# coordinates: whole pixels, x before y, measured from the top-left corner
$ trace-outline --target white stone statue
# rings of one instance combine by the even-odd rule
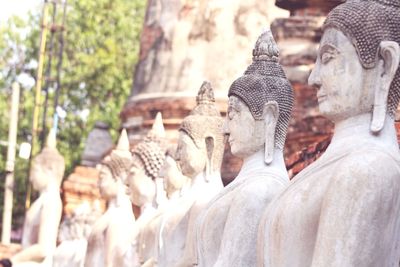
[[[278,50],[270,30],[266,30],[259,37],[253,51],[253,62],[247,69],[244,75],[235,80],[231,86],[228,93],[229,99],[227,117],[224,126],[224,133],[228,135],[232,154],[243,159],[243,164],[238,176],[211,201],[207,208],[200,216],[197,231],[198,266],[207,267],[215,266],[246,267],[256,265],[256,258],[257,234],[262,212],[277,193],[283,190],[289,182],[283,156],[283,148],[293,104],[293,92],[291,86],[278,62]]]
[[[187,176],[183,175],[178,166],[173,156],[167,153],[162,171],[164,186],[167,196],[169,200],[169,204],[173,202],[173,200],[180,198],[185,192],[188,189],[190,180]]]
[[[161,170],[160,174],[163,178],[164,186],[168,199],[168,201],[161,206],[158,207],[154,215],[148,223],[147,221],[146,227],[142,230],[141,235],[144,240],[154,240],[153,245],[152,257],[146,260],[142,267],[149,266],[157,266],[158,259],[160,250],[163,246],[162,238],[160,236],[164,215],[172,208],[187,189],[190,181],[188,177],[184,176],[179,169],[176,162],[171,154],[167,153],[164,164]]]
[[[65,168],[64,159],[56,149],[56,144],[55,133],[51,131],[48,137],[46,146],[43,149],[33,160],[29,178],[34,189],[39,191],[39,196],[32,204],[26,214],[23,231],[22,242],[23,250],[10,258],[8,264],[12,263],[12,266],[34,266],[42,262],[47,257],[52,255],[56,247],[58,230],[61,218],[62,208],[62,203],[59,190]],[[7,266],[7,262],[0,261],[1,266]]]
[[[61,224],[60,228],[59,237],[60,244],[58,245],[47,266],[58,267],[83,267],[85,259],[89,235],[93,225],[101,215],[100,208],[95,205],[92,208],[88,203],[84,203],[77,207],[70,216],[66,217]]]
[[[157,237],[154,231],[154,224],[150,223],[157,217],[156,190],[157,185],[155,181],[159,176],[160,170],[164,163],[165,157],[164,141],[165,133],[162,121],[161,113],[158,113],[156,117],[155,122],[152,129],[146,137],[144,141],[140,142],[132,151],[133,163],[126,181],[127,185],[129,186],[131,199],[132,203],[141,208],[141,213],[135,224],[132,225],[133,233],[131,236],[131,253],[137,253],[139,259],[139,263],[143,264],[147,261],[155,258]]]
[[[290,185],[266,210],[265,221],[261,226],[259,236],[259,266],[287,267],[306,266],[342,267],[353,266],[378,266],[386,267],[399,266],[400,252],[400,154],[394,124],[394,117],[400,97],[400,72],[399,68],[400,52],[400,4],[398,0],[357,0],[345,2],[331,11],[324,24],[322,37],[315,67],[309,78],[309,83],[317,88],[317,94],[320,112],[335,123],[335,130],[331,143],[324,154],[315,162],[302,171],[292,180]]]
[[[222,130],[223,121],[216,106],[212,88],[209,82],[204,82],[199,91],[197,98],[197,105],[191,113],[183,121],[181,125],[176,156],[177,161],[183,174],[191,179],[191,183],[190,187],[183,196],[178,199],[174,205],[170,207],[169,211],[165,213],[160,234],[162,244],[158,261],[158,266],[184,266],[195,261],[196,256],[195,249],[195,232],[196,222],[198,215],[212,198],[223,188],[220,171],[224,148],[224,140]]]
[[[124,256],[127,248],[130,242],[131,226],[135,221],[129,196],[126,194],[127,188],[124,183],[130,169],[132,162],[132,157],[129,148],[129,142],[127,134],[124,128],[121,134],[117,147],[101,162],[100,169],[99,187],[101,196],[108,201],[108,206],[106,211],[96,222],[93,227],[88,240],[88,246],[85,261],[85,267],[105,267],[128,266]]]

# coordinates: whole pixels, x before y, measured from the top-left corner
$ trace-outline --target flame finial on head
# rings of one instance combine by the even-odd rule
[[[47,138],[46,143],[46,147],[56,149],[56,134],[54,129],[50,129],[50,131]]]
[[[213,89],[210,82],[206,81],[204,81],[200,88],[197,96],[196,97],[196,101],[198,105],[202,104],[213,103],[215,102],[215,99]]]
[[[126,128],[122,129],[117,145],[116,150],[127,151],[129,151],[130,147],[129,140],[126,129],[124,129]]]
[[[153,135],[157,136],[159,138],[165,138],[165,129],[163,123],[162,116],[161,112],[158,112],[156,116],[153,124],[152,127],[151,131]]]
[[[273,36],[271,31],[269,28],[265,28],[261,34],[256,42],[255,46],[253,50],[253,60],[266,60],[278,62],[279,53],[279,50]]]

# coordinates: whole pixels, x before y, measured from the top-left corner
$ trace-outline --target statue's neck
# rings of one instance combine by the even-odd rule
[[[40,196],[53,193],[57,193],[57,195],[60,191],[59,186],[56,184],[52,182],[50,182],[45,188],[40,191]]]
[[[215,171],[209,174],[206,173],[206,171],[203,171],[195,176],[195,177],[191,179],[191,188],[192,188],[206,184],[214,185],[215,184],[222,184],[221,177],[221,175],[219,171]]]
[[[168,198],[169,200],[176,199],[180,197],[184,194],[187,189],[188,186],[186,184],[184,185],[179,189],[174,190],[176,191],[171,192],[168,194]]]
[[[117,195],[113,198],[109,200],[108,206],[109,208],[114,207],[121,207],[125,206],[127,207],[131,207],[131,202],[128,195],[125,192],[125,188],[121,187],[122,188],[119,188]]]
[[[149,203],[145,203],[142,207],[141,205],[141,217],[144,213],[145,214],[152,212],[156,210],[154,203],[150,202],[147,202]]]
[[[394,124],[394,120],[387,115],[385,121],[383,129],[379,133],[375,134],[371,132],[370,127],[372,114],[366,113],[349,118],[339,121],[335,122],[335,128],[331,143],[327,151],[340,150],[349,146],[353,146],[365,142],[374,143],[375,145],[390,149],[394,149],[398,150],[397,138],[396,131]]]
[[[285,164],[282,150],[278,149],[274,149],[274,153],[273,160],[270,164],[266,164],[264,158],[265,160],[265,149],[262,149],[243,159],[243,164],[241,169],[236,179],[239,180],[253,177],[254,173],[260,174],[265,173],[275,174],[283,177],[287,177],[289,180]]]

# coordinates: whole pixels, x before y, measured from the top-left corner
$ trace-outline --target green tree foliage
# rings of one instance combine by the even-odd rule
[[[101,120],[110,124],[111,133],[115,140],[120,128],[119,114],[130,93],[134,68],[138,58],[140,33],[142,26],[146,0],[69,0],[64,35],[64,47],[59,105],[66,113],[65,118],[60,119],[58,126],[57,146],[66,161],[67,167],[67,176],[79,162],[88,132],[92,129],[96,121]],[[17,79],[26,80],[36,77],[36,69],[40,37],[40,31],[41,9],[24,18],[11,17],[5,25],[0,25],[0,140],[7,139],[11,83]],[[26,141],[30,138],[31,132],[34,101],[34,89],[32,84],[23,85],[21,95],[19,124],[18,143]],[[27,164],[19,158],[16,172],[17,180],[17,187],[21,187],[21,196],[26,191],[22,185],[28,176]],[[49,95],[48,110],[45,122],[47,129],[51,128],[52,124],[54,94],[54,86],[50,86]],[[3,183],[6,148],[0,146],[0,200],[2,206]],[[56,74],[57,57],[53,55],[52,76]],[[57,23],[61,24],[62,8],[57,6]],[[58,36],[54,40],[55,50],[59,49]],[[20,198],[17,202],[22,206],[23,202]],[[41,117],[44,112],[41,108]],[[54,11],[51,7],[50,14]]]

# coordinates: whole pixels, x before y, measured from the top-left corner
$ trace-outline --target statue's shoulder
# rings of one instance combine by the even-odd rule
[[[257,179],[250,179],[241,185],[236,189],[234,193],[235,195],[232,201],[234,204],[236,206],[244,208],[253,209],[260,206],[260,203],[267,203],[276,195],[283,190],[285,186],[283,182],[279,179],[272,179],[272,177],[260,177]]]
[[[352,152],[339,163],[332,172],[332,178],[329,186],[330,190],[337,190],[359,192],[367,190],[378,193],[382,190],[393,187],[395,185],[400,188],[400,156],[394,153],[380,149],[369,148],[371,149],[362,149]]]

